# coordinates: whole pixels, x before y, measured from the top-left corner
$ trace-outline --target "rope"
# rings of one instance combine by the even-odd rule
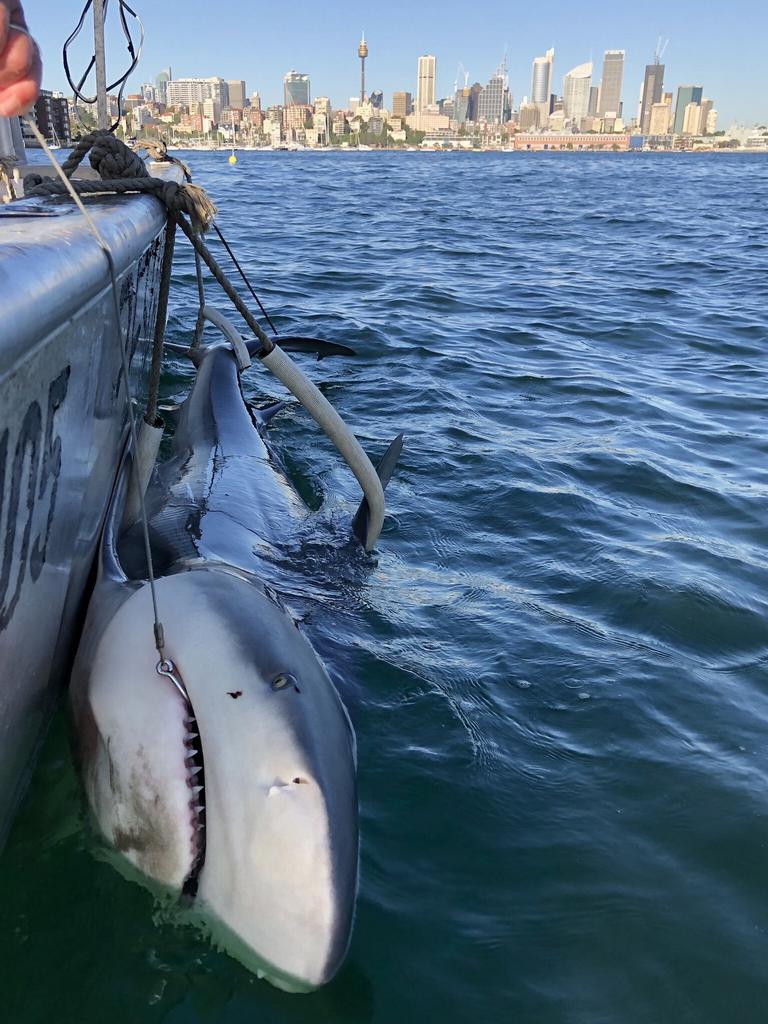
[[[202,341],[205,323],[204,311],[206,304],[205,292],[201,258],[196,248],[194,254],[199,306],[193,341],[191,348],[196,349],[201,345]]]
[[[159,388],[163,361],[163,348],[171,281],[173,258],[175,243],[176,225],[173,217],[169,214],[166,225],[166,233],[153,343],[152,361],[148,386],[147,406],[143,420],[151,427],[163,427],[163,420],[158,415]]]
[[[187,214],[198,232],[205,232],[210,226],[217,210],[202,188],[190,183],[184,185],[150,177],[143,159],[106,130],[99,130],[90,133],[79,142],[61,168],[66,177],[70,179],[89,151],[91,165],[101,177],[101,181],[78,179],[73,186],[78,195],[106,193],[123,194],[134,192],[155,195],[170,212]],[[64,182],[33,173],[24,176],[25,196],[51,196],[68,194],[69,189]]]
[[[155,141],[148,141],[134,145],[133,150],[136,153],[146,152],[150,158],[157,162],[172,163],[180,167],[187,182],[192,182],[192,177],[191,170],[187,164],[181,160],[168,154],[166,142],[162,139]]]

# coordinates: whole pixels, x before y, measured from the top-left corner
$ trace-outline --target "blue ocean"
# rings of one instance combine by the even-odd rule
[[[3,1019],[19,1024],[153,1024],[412,1024],[762,1024],[768,1017],[768,434],[766,416],[768,158],[744,154],[250,153],[230,168],[226,153],[181,153],[219,206],[219,224],[281,333],[314,335],[352,346],[356,357],[301,362],[375,458],[403,430],[406,449],[388,491],[388,518],[373,560],[327,542],[342,536],[360,498],[355,481],[307,415],[294,405],[274,421],[272,438],[318,521],[318,543],[306,558],[305,629],[338,683],[357,731],[362,839],[360,895],[350,957],[334,982],[314,995],[289,996],[258,980],[195,932],[168,919],[149,894],[105,864],[84,813],[63,710],[58,714],[0,866],[0,949]],[[190,248],[179,241],[169,340],[190,341],[198,295]],[[263,367],[243,376],[246,395],[260,402],[286,394]],[[162,385],[168,400],[183,398],[193,371],[171,359]],[[227,313],[227,299],[208,284],[208,301]],[[215,238],[210,245],[228,270],[226,253]]]

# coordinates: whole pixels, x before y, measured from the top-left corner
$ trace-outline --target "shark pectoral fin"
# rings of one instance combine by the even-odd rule
[[[333,355],[344,355],[349,356],[356,355],[356,351],[346,346],[338,343],[302,336],[277,336],[274,340],[284,351],[314,354],[320,359]],[[258,339],[252,339],[247,342],[248,350],[252,357],[258,356],[262,350]]]
[[[401,431],[395,438],[376,467],[376,470],[384,490],[390,480],[398,461],[403,447],[404,435]],[[368,521],[368,504],[366,498],[363,498],[352,523],[352,533],[364,546],[366,541]]]

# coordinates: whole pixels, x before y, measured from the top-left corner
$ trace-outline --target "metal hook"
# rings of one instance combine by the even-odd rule
[[[189,698],[186,689],[179,673],[171,659],[163,658],[156,664],[156,670],[158,674],[169,679],[173,684],[187,704],[189,704]]]

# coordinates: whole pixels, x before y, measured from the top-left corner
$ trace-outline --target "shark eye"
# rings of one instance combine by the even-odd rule
[[[281,673],[274,678],[271,684],[272,691],[278,691],[290,686],[296,686],[296,682],[293,676],[287,673]]]

